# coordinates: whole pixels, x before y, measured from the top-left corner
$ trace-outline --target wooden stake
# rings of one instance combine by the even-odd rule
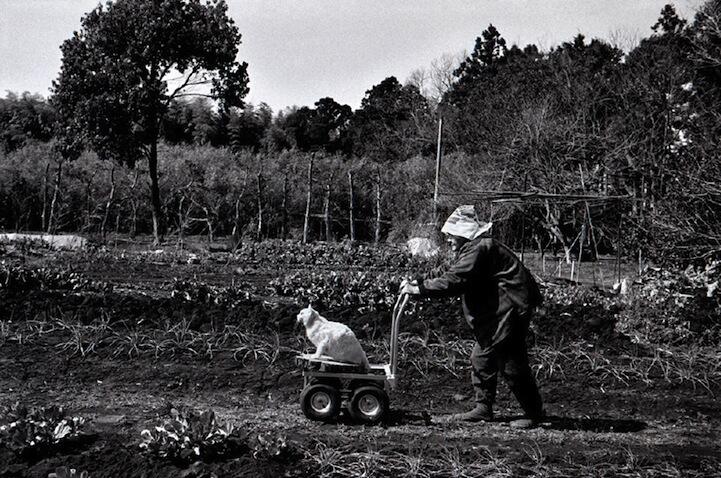
[[[621,213],[619,217],[617,233],[617,240],[616,255],[617,253],[616,262],[617,281],[620,285],[621,279],[621,256],[622,252],[621,247],[621,231],[623,216]]]
[[[202,209],[205,215],[205,219],[208,232],[208,243],[211,245],[214,239],[213,233],[214,229],[213,221],[208,207],[203,206]]]
[[[57,227],[56,208],[59,192],[61,186],[62,168],[62,160],[58,160],[56,175],[55,186],[51,203],[50,207],[49,222],[48,220],[47,232],[55,234]]]
[[[258,218],[257,227],[256,238],[259,242],[262,238],[263,218],[263,200],[262,196],[263,190],[263,178],[262,173],[259,172],[257,175],[257,198]]]
[[[305,215],[304,219],[303,236],[303,242],[304,244],[308,242],[309,225],[310,217],[310,211],[312,195],[313,164],[315,153],[312,153],[310,157],[308,168],[307,181],[307,195]]]
[[[119,232],[120,215],[119,211],[116,213],[115,220],[114,242],[114,247],[117,248],[117,243]]]
[[[113,204],[114,197],[115,193],[115,186],[114,173],[115,167],[113,166],[111,170],[110,177],[111,188],[106,205],[103,220],[101,226],[101,236],[104,243],[106,238],[106,227],[110,211]]]
[[[580,238],[579,243],[579,251],[578,264],[576,272],[576,281],[580,283],[580,274],[582,258],[583,250],[583,245],[585,241],[586,231],[586,224],[585,220],[582,226]]]
[[[236,197],[234,204],[234,215],[233,228],[231,234],[232,239],[233,243],[233,248],[236,249],[239,247],[241,241],[240,236],[240,197]]]
[[[326,242],[331,242],[331,232],[330,209],[331,183],[333,179],[333,175],[325,185],[324,204],[324,216],[325,238]]]
[[[525,208],[522,208],[521,211],[522,215],[522,219],[521,228],[522,228],[521,235],[521,262],[525,264],[525,243],[526,223]],[[528,173],[526,173],[524,177],[524,185],[523,187],[524,193],[527,191]]]
[[[349,229],[350,239],[353,243],[356,239],[355,232],[355,227],[354,206],[355,202],[354,197],[354,191],[353,176],[352,171],[348,170],[349,190]]]
[[[183,194],[180,199],[178,203],[178,210],[177,214],[179,227],[178,228],[178,244],[182,245],[184,238],[184,230],[186,222],[183,213],[183,204],[185,200],[185,194]],[[135,232],[136,209],[135,202],[133,202],[133,227],[131,237],[134,237]]]
[[[286,240],[288,233],[288,214],[287,210],[288,188],[288,174],[287,171],[284,175],[283,189],[282,206],[281,204],[282,214],[281,238]]]
[[[137,229],[137,211],[138,205],[136,199],[134,195],[134,191],[138,181],[139,175],[139,171],[136,167],[133,180],[130,186],[130,196],[132,211],[132,218],[130,232],[130,237],[134,239],[136,237]]]
[[[381,231],[381,179],[380,170],[377,166],[376,171],[376,205],[375,203],[376,214],[375,231],[374,240],[377,245],[380,241]]]
[[[48,184],[49,180],[48,177],[49,173],[50,163],[49,161],[46,165],[45,172],[43,180],[43,198],[42,205],[43,203],[42,218],[42,230],[47,232],[47,208],[48,188]]]

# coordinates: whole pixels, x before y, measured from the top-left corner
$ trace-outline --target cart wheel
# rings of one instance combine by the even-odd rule
[[[355,390],[351,399],[349,406],[349,410],[351,415],[356,421],[367,424],[373,424],[377,423],[384,417],[388,410],[388,405],[389,401],[388,396],[384,390],[375,386],[364,386]]]
[[[339,413],[341,405],[340,393],[337,389],[329,385],[321,384],[312,384],[305,387],[301,394],[301,408],[306,417],[312,420],[325,421],[329,421],[336,417]]]

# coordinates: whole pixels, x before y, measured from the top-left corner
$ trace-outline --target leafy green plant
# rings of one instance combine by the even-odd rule
[[[170,412],[170,419],[163,420],[161,424],[154,427],[153,431],[146,429],[141,432],[141,439],[140,448],[148,452],[167,459],[188,463],[199,461],[207,461],[240,453],[246,448],[244,437],[230,424],[224,425],[218,422],[212,409],[198,413],[193,411],[181,411],[171,407]]]
[[[253,458],[266,460],[271,459],[279,459],[291,454],[291,449],[284,434],[275,434],[270,432],[266,432],[256,436],[252,447],[253,449]]]
[[[213,297],[212,288],[203,282],[194,279],[192,280],[185,280],[174,278],[171,296],[177,300],[204,303],[208,303],[213,301]]]
[[[64,466],[56,468],[55,472],[49,474],[47,478],[89,478],[89,475],[87,471],[79,471],[73,468],[72,469]]]
[[[113,288],[110,284],[102,282],[95,282],[78,273],[63,269],[55,270],[48,268],[34,268],[21,265],[11,265],[0,262],[0,293],[11,295],[21,295],[37,289],[48,290],[59,290],[74,291],[87,290],[108,291]]]
[[[85,419],[81,417],[68,417],[62,408],[54,405],[49,407],[32,408],[16,403],[0,410],[0,445],[19,454],[34,452],[50,449],[68,439],[78,436]]]
[[[247,290],[247,284],[241,283],[237,283],[230,287],[217,287],[209,285],[196,279],[186,280],[174,278],[172,286],[171,297],[182,302],[190,302],[202,304],[213,304],[233,308],[246,303],[252,300],[252,294]]]
[[[302,304],[311,303],[319,307],[329,308],[336,307],[356,307],[360,313],[371,311],[382,311],[391,309],[396,298],[400,276],[385,273],[357,272],[312,272],[300,271],[285,275],[270,281],[269,288],[271,292],[281,296],[291,297]]]

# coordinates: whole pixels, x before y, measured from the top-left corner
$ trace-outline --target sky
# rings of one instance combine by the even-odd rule
[[[588,38],[642,38],[651,34],[651,28],[667,0],[228,0],[229,10],[242,35],[238,59],[249,63],[250,92],[245,101],[256,104],[266,101],[275,112],[292,105],[311,106],[323,96],[357,109],[366,91],[392,74],[403,83],[414,69],[428,67],[433,60],[445,54],[472,50],[476,39],[489,24],[493,24],[510,45],[534,43],[546,50],[581,33]],[[61,65],[60,44],[79,28],[82,15],[96,6],[99,0],[0,0],[0,97],[7,91],[38,93],[46,97]],[[681,16],[690,20],[704,0],[676,0],[674,4]]]

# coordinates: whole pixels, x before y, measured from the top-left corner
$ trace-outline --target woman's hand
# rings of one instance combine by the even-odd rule
[[[399,293],[403,294],[416,295],[420,295],[420,290],[416,280],[412,280],[406,279],[401,282]]]

